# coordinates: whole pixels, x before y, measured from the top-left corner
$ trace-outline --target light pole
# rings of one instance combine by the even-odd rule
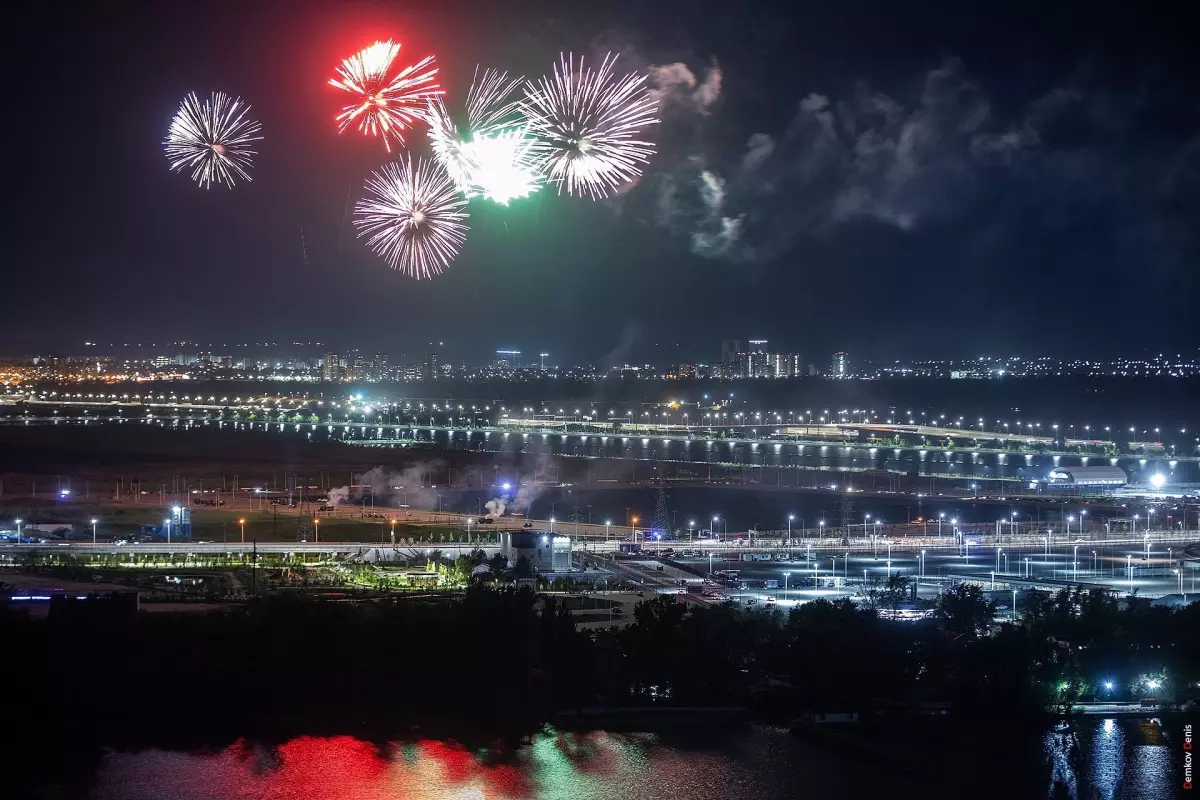
[[[1131,560],[1132,556],[1129,554],[1127,554],[1127,569],[1130,591],[1132,591],[1133,584],[1132,577],[1132,567]]]
[[[21,527],[23,520],[20,518],[15,519],[15,523],[17,527],[17,539],[16,543],[19,545],[21,541]]]
[[[606,519],[605,523],[606,535],[606,541],[610,540],[610,529],[611,521]]]
[[[1025,565],[1025,577],[1030,579],[1031,575],[1031,565],[1029,557],[1025,557],[1024,561]]]
[[[866,513],[864,516],[864,537],[868,536],[867,535],[867,529],[868,525],[871,515]],[[877,558],[877,552],[876,554],[876,560]]]
[[[1073,582],[1078,582],[1078,562],[1077,557],[1078,549],[1078,545],[1073,546],[1073,569],[1074,571]]]
[[[1183,591],[1183,577],[1181,569],[1175,569],[1174,572],[1178,579],[1179,585],[1179,589],[1181,596],[1186,600]]]
[[[241,533],[241,542],[244,546],[245,540],[245,525],[246,521],[245,518],[239,518],[238,522],[240,527]]]
[[[998,546],[996,548],[996,562],[995,571],[1000,573],[1000,556],[1002,548]]]
[[[1070,535],[1070,526],[1074,519],[1074,515],[1068,515],[1066,522],[1066,535],[1069,541]]]
[[[696,525],[695,521],[689,521],[688,525],[689,535],[689,544],[693,543],[693,533]]]
[[[93,528],[93,545],[95,546],[97,542],[97,524],[98,520],[94,518],[90,520]]]
[[[167,543],[170,544],[171,540],[170,528],[171,522],[170,518],[164,519],[164,522],[166,527]]]
[[[315,543],[319,545],[319,518],[314,518],[314,535]]]
[[[792,538],[792,522],[794,518],[794,514],[788,514],[787,518],[788,528],[788,537],[789,547],[791,546]]]
[[[919,579],[923,579],[924,573],[925,563],[925,559],[926,551],[921,549],[920,554],[920,558]]]
[[[397,521],[395,518],[390,520],[391,528],[390,534],[391,542],[392,546],[395,547],[395,528]]]
[[[944,512],[939,512],[938,519],[938,535],[940,539],[942,536],[942,523],[945,516]]]
[[[783,572],[785,579],[784,601],[786,602],[788,598],[788,581],[790,574],[789,570]]]
[[[555,519],[552,515],[549,520],[550,524],[550,533],[553,534],[554,530]],[[633,519],[635,524],[637,519],[635,516]]]
[[[1017,597],[1017,590],[1014,588],[1012,591],[1012,621],[1015,622],[1016,605]]]
[[[473,522],[473,518],[468,517],[466,521],[467,524],[468,544],[471,540],[471,527]],[[392,529],[394,535],[394,521]]]

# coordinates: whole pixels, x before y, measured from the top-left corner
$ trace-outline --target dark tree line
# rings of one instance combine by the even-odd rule
[[[539,602],[531,590],[473,588],[455,601],[410,599],[361,603],[281,599],[257,601],[227,612],[113,614],[93,602],[37,620],[0,605],[0,637],[10,658],[9,686],[28,684],[38,709],[8,734],[82,737],[88,740],[188,738],[379,730],[450,723],[517,732],[531,730],[562,710],[587,706],[759,704],[789,716],[803,709],[860,710],[880,701],[943,700],[968,717],[1037,715],[1091,696],[1134,698],[1147,695],[1149,680],[1157,681],[1156,696],[1179,698],[1200,673],[1200,605],[1174,611],[1082,591],[1025,597],[1020,624],[993,624],[994,610],[975,586],[961,585],[941,596],[930,619],[898,622],[847,601],[812,601],[785,614],[724,606],[697,609],[668,596],[640,602],[629,625],[592,632],[577,630],[570,614],[551,596]]]

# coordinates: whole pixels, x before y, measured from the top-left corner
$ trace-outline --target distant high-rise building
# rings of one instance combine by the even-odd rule
[[[770,372],[772,365],[770,355],[764,351],[768,340],[749,340],[749,352],[743,354],[742,365],[740,372],[740,377],[747,378],[757,378],[770,377]]]
[[[722,340],[721,360],[722,364],[726,365],[726,373],[728,373],[728,367],[737,364],[741,350],[741,343],[737,340]]]
[[[677,374],[680,379],[689,379],[697,377],[697,366],[695,363],[687,362],[683,362],[679,364]]]
[[[440,371],[440,361],[438,352],[431,352],[426,354],[424,364],[423,362],[422,376],[423,380],[430,382],[434,382],[439,379]]]
[[[539,369],[544,371],[546,368],[546,358],[551,354],[543,352],[539,354]]]
[[[323,359],[323,369],[322,374],[323,380],[333,382],[341,379],[339,356],[337,353],[325,353]]]
[[[831,364],[831,377],[846,377],[850,374],[849,354],[845,352],[837,352],[833,354]]]

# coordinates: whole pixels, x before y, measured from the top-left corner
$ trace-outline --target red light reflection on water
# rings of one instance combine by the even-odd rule
[[[133,800],[170,797],[180,800],[372,800],[515,800],[536,795],[536,778],[529,774],[531,763],[494,762],[496,751],[478,755],[453,742],[427,740],[383,746],[345,736],[326,738],[301,737],[272,748],[242,741],[216,753],[182,753],[157,750],[109,755],[98,775],[91,798]]]

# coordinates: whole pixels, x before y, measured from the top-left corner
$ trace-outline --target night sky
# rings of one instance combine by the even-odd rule
[[[502,346],[554,353],[553,361],[716,359],[722,338],[769,339],[771,350],[799,351],[820,364],[834,348],[876,358],[1001,354],[1098,356],[1196,349],[1200,204],[1200,70],[1187,3],[797,3],[661,2],[287,3],[212,0],[168,3],[35,4],[13,23],[4,246],[9,304],[0,318],[0,352],[80,352],[84,341],[322,341],[339,347],[419,354],[432,338],[471,362]],[[648,71],[663,102],[655,157],[638,185],[608,202],[559,196],[550,188],[507,208],[473,200],[466,248],[443,276],[419,283],[391,270],[342,226],[345,204],[386,156],[378,141],[335,131],[340,96],[325,83],[342,57],[387,36],[397,38],[412,59],[434,52],[451,101],[464,94],[476,63],[534,76],[548,71],[561,49],[598,57],[613,49],[628,68]],[[177,104],[190,92],[228,91],[246,98],[264,128],[251,184],[203,190],[167,167],[161,144]],[[420,129],[408,139],[417,153],[428,152]]]

